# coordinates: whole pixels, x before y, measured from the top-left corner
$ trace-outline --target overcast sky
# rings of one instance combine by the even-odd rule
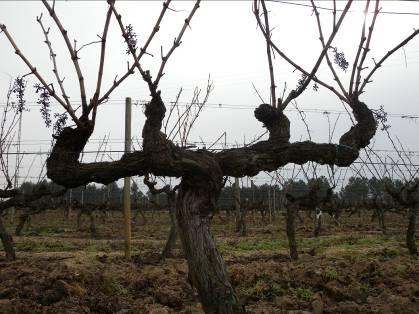
[[[212,142],[226,130],[228,143],[246,144],[265,131],[253,115],[253,109],[261,103],[252,86],[254,84],[264,99],[269,102],[269,76],[264,38],[257,28],[250,1],[203,1],[183,39],[181,45],[173,54],[166,67],[160,86],[164,101],[173,101],[180,88],[184,90],[180,102],[187,102],[191,99],[195,86],[204,89],[209,73],[214,85],[208,103],[191,134],[190,141]],[[419,150],[417,119],[402,118],[401,115],[419,115],[418,103],[419,37],[391,57],[377,73],[361,98],[372,108],[383,106],[390,115],[391,131],[402,139],[406,149]],[[61,76],[65,77],[65,88],[76,108],[79,101],[78,85],[69,55],[56,27],[45,11],[41,2],[31,1],[0,1],[0,23],[5,24],[23,53],[48,81],[58,88],[53,76],[49,53],[36,17],[43,13],[43,23],[51,28],[50,35]],[[268,2],[273,37],[278,46],[291,58],[309,71],[321,50],[316,21],[311,8],[279,2]],[[380,13],[376,24],[367,65],[373,66],[372,58],[378,59],[411,33],[419,24],[419,2],[382,1],[381,6],[384,12],[414,13],[418,15]],[[122,85],[100,109],[97,125],[88,149],[95,150],[98,146],[98,140],[108,133],[111,139],[108,149],[119,150],[123,148],[124,98],[130,96],[134,100],[147,100],[149,92],[137,72]],[[56,1],[56,11],[72,40],[76,38],[78,46],[97,40],[97,34],[101,34],[107,6],[105,1]],[[345,109],[335,96],[321,87],[317,93],[310,88],[297,100],[300,108],[307,109],[306,118],[314,141],[328,141],[328,116],[332,124],[339,117],[334,141],[349,127],[349,118],[344,114],[337,114]],[[163,20],[160,31],[150,47],[153,57],[143,57],[143,67],[155,75],[160,63],[160,46],[167,52],[193,5],[193,1],[174,1],[170,6],[178,12],[169,11]],[[163,5],[158,1],[117,1],[116,6],[122,17],[125,25],[132,24],[142,47]],[[30,111],[23,114],[22,151],[47,151],[52,130],[46,129],[40,115],[33,89],[29,88],[26,93]],[[124,53],[126,49],[117,24],[113,18],[109,33],[102,93],[111,86],[115,76],[124,74],[130,57]],[[339,34],[332,45],[344,53],[351,66],[355,56],[360,34],[364,1],[356,1],[343,24]],[[15,54],[4,34],[0,34],[0,103],[4,104],[10,77],[28,73],[28,69]],[[97,44],[82,48],[79,54],[89,98],[93,95],[96,79],[100,48]],[[295,87],[301,75],[277,56],[274,65],[279,95],[286,81],[289,89]],[[41,166],[40,157],[28,154],[22,164],[21,176],[36,177]],[[292,140],[307,139],[306,128],[292,109],[290,113]],[[140,106],[133,108],[133,136],[140,136],[144,120]],[[329,34],[332,23],[332,11],[320,10],[324,33]],[[376,138],[375,149],[393,149],[385,137],[380,133]],[[333,85],[331,72],[324,65],[317,76]],[[333,2],[319,1],[317,5],[330,8]],[[348,73],[340,72],[342,79],[348,87]],[[64,112],[58,105],[53,104],[53,112]],[[30,87],[36,82],[34,77],[30,77]],[[35,157],[37,158],[29,173],[29,167]],[[85,156],[90,161],[95,155]],[[297,4],[310,4],[299,0]],[[339,8],[345,4],[338,0]],[[114,153],[113,159],[121,155]],[[333,114],[323,114],[327,110]]]

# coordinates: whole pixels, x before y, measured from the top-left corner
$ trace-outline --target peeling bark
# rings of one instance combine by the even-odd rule
[[[218,250],[214,240],[210,232],[210,217],[215,208],[216,200],[222,188],[222,175],[218,166],[207,159],[208,168],[212,167],[211,171],[205,176],[198,176],[193,174],[183,177],[178,193],[176,204],[177,216],[180,237],[182,242],[184,251],[189,267],[189,278],[191,283],[197,290],[205,313],[245,313],[244,308],[239,302],[238,298],[228,276],[225,263]]]

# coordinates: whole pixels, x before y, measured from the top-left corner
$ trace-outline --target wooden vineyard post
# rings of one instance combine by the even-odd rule
[[[124,252],[127,259],[131,259],[131,210],[130,187],[130,177],[124,177],[123,203],[124,229]],[[125,117],[125,147],[124,149],[125,153],[130,152],[131,148],[131,98],[127,96],[126,100]]]

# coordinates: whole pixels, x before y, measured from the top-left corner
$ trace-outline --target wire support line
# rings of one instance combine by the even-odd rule
[[[240,146],[235,142],[225,142],[215,143],[215,145],[213,141],[206,141],[200,140],[192,141],[193,140],[186,142],[186,146],[197,146],[210,145],[219,146],[222,148],[238,148],[249,147],[247,146]],[[51,145],[51,140],[47,139],[29,139],[25,140],[21,140],[20,144],[23,146],[48,145]],[[106,142],[110,144],[125,144],[125,139],[121,138],[107,138]],[[389,153],[397,153],[398,151],[394,149],[378,148],[373,150],[374,152]],[[103,143],[103,138],[94,138],[89,140],[89,141],[86,145],[99,144]],[[419,154],[419,150],[404,150],[405,153],[414,155]],[[134,136],[131,140],[140,145],[142,144],[142,140]],[[12,146],[16,146],[18,143],[17,141],[13,141],[9,144]],[[179,141],[173,141],[173,143],[178,145],[182,143]],[[94,153],[100,153],[104,151],[95,150]],[[120,152],[111,150],[105,152]],[[17,152],[9,152],[9,154],[16,153],[17,155]],[[220,148],[211,149],[210,150],[217,150]],[[8,154],[5,151],[4,154]]]
[[[312,5],[299,2],[294,2],[279,0],[266,0],[267,2],[271,2],[283,4],[296,6],[307,7],[312,9]],[[382,11],[378,12],[381,14],[392,15],[404,15],[419,16],[419,12],[408,12],[388,11]],[[331,11],[331,12],[335,10],[335,9],[327,7],[319,6],[315,6],[320,10]],[[348,13],[360,13],[357,11],[353,10],[349,10]],[[340,9],[336,9],[337,12],[341,12],[344,10]],[[405,1],[412,3],[418,1]],[[369,14],[374,12],[369,11]]]
[[[296,112],[300,111],[304,113],[313,113],[327,115],[347,115],[347,111],[335,109],[311,108],[301,107],[300,110],[293,108],[287,108],[284,112]],[[225,103],[206,103],[204,108],[211,109],[243,110],[255,110],[258,106],[248,105],[237,105]],[[387,115],[389,117],[393,117],[405,119],[419,119],[419,114],[413,113],[394,113],[388,112]],[[121,105],[125,104],[125,100],[115,100],[111,103],[107,102],[107,103],[100,105],[111,106]],[[144,100],[133,100],[133,105],[142,107],[150,101]],[[190,107],[190,102],[178,102],[179,107]],[[165,106],[170,107],[176,105],[174,101],[167,101]],[[34,101],[33,104],[27,106],[32,107],[38,107],[41,106],[35,103]],[[51,105],[61,106],[58,103],[52,102]],[[5,103],[0,102],[0,106],[4,106]],[[370,108],[373,110],[379,110],[379,108]],[[201,105],[201,103],[196,103],[197,105]]]

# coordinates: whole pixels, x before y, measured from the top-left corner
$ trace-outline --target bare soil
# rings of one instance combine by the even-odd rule
[[[213,231],[219,247],[225,258],[232,281],[249,313],[419,313],[419,260],[408,255],[404,242],[405,217],[389,213],[386,218],[388,232],[384,236],[368,214],[343,218],[341,226],[336,226],[326,219],[320,238],[312,237],[313,222],[303,214],[305,224],[299,223],[298,235],[300,260],[291,262],[288,257],[283,215],[278,214],[275,221],[262,221],[257,214],[247,216],[248,236],[241,237],[234,233],[234,221],[223,222],[218,216],[214,217]],[[147,213],[147,223],[138,222],[133,227],[133,259],[127,262],[123,256],[122,221],[121,213],[113,212],[104,222],[98,217],[97,234],[94,238],[89,234],[87,220],[79,231],[75,223],[75,212],[69,221],[65,221],[61,212],[50,211],[32,218],[31,226],[19,237],[14,237],[18,258],[16,262],[6,262],[2,251],[0,255],[0,313],[203,313],[196,293],[189,283],[187,265],[179,246],[175,248],[174,257],[162,262],[159,257],[169,230],[168,212],[156,214]],[[8,228],[12,232],[14,225],[9,224]]]

